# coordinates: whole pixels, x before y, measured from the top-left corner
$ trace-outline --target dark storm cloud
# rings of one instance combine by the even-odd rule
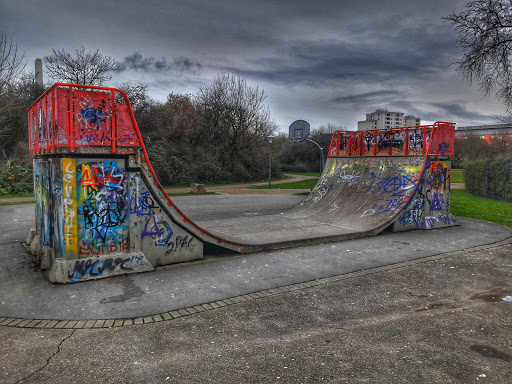
[[[154,73],[161,72],[166,72],[173,71],[197,73],[201,68],[201,64],[198,62],[186,57],[179,57],[175,58],[171,61],[169,61],[164,57],[157,59],[153,57],[143,57],[139,52],[135,52],[132,54],[125,57],[123,61],[119,64],[119,70],[121,71],[131,70]]]
[[[334,98],[332,101],[338,103],[343,103],[358,104],[363,103],[365,104],[373,102],[381,102],[391,99],[389,98],[403,97],[404,93],[399,91],[393,90],[381,90],[359,94],[355,94],[344,96]]]
[[[486,121],[494,117],[475,112],[469,111],[462,105],[458,103],[445,103],[431,102],[433,103],[428,103],[438,109],[442,113],[436,112],[437,116],[443,115],[452,116],[452,118],[457,119],[468,121],[473,121],[477,122]]]
[[[334,86],[341,82],[376,83],[390,84],[399,81],[401,86],[407,86],[407,82],[426,81],[447,70],[453,59],[451,52],[455,46],[453,37],[445,33],[446,31],[419,25],[410,27],[392,28],[394,32],[366,31],[363,36],[353,31],[337,39],[321,40],[323,39],[286,42],[275,42],[275,50],[280,53],[271,57],[264,57],[240,63],[235,67],[224,66],[222,69],[238,72],[242,75],[256,79],[284,84],[302,84],[315,87]]]
[[[411,101],[402,99],[398,99],[393,101],[390,108],[391,108],[401,111],[406,111],[407,114],[412,114],[419,117],[424,121],[437,121],[441,120],[454,122],[458,125],[468,125],[487,124],[495,118],[490,115],[483,114],[478,112],[470,111],[459,101],[449,101],[445,103],[428,101]]]
[[[337,97],[330,101],[338,108],[342,110],[366,110],[367,113],[379,108],[387,107],[388,108],[402,110],[397,106],[404,107],[404,106],[411,107],[404,99],[408,96],[408,93],[404,91],[394,90],[378,90],[364,93],[346,95]],[[408,113],[412,113],[410,108],[404,108]],[[364,114],[360,117],[363,118]]]
[[[477,90],[459,86],[461,81],[454,68],[449,66],[461,55],[456,43],[457,35],[441,17],[462,9],[468,0],[370,0],[357,2],[346,0],[323,0],[319,2],[304,2],[293,0],[265,1],[236,0],[138,1],[92,0],[88,2],[73,0],[53,0],[50,8],[36,0],[0,0],[0,33],[11,34],[30,60],[47,55],[55,45],[71,52],[82,45],[92,50],[96,49],[120,61],[121,72],[115,74],[121,81],[127,78],[147,82],[163,99],[170,92],[194,92],[222,70],[239,74],[251,84],[265,89],[272,112],[284,126],[289,117],[306,112],[319,124],[340,120],[346,124],[362,119],[364,115],[379,107],[414,114],[426,120],[456,116],[460,120],[488,119],[484,114],[490,104],[494,114],[499,114],[492,102],[479,103]],[[445,102],[449,105],[443,109],[429,102]],[[470,111],[469,105],[478,105],[478,111]],[[75,22],[79,14],[81,23]]]

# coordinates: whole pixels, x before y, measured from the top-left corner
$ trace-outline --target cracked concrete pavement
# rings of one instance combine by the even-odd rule
[[[512,295],[512,243],[506,242],[497,246],[490,245],[478,250],[376,273],[369,273],[335,282],[252,300],[168,321],[136,326],[102,329],[65,330],[61,329],[30,329],[0,327],[2,361],[0,383],[205,383],[304,383],[308,382],[357,383],[510,383],[512,379],[512,303],[501,300],[504,295]]]

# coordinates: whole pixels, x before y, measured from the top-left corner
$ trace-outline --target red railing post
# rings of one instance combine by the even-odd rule
[[[44,102],[45,108],[45,116],[46,134],[46,153],[50,152],[49,151],[49,127],[50,123],[48,117],[48,93],[46,93],[45,96],[45,104]]]
[[[74,127],[73,105],[73,92],[71,84],[68,89],[69,89],[69,114],[68,135],[68,142],[70,150],[70,153],[74,151],[75,138]]]
[[[52,131],[52,152],[56,152],[56,145],[55,141],[56,141],[55,135],[56,133],[55,126],[56,110],[55,106],[56,94],[56,87],[51,90],[52,99],[51,97],[52,103],[52,123],[51,127]]]
[[[42,120],[41,122],[42,116],[41,107],[39,104],[39,109],[38,107],[39,112],[37,116],[38,125],[37,134],[38,139],[38,143],[37,147],[38,153],[41,153],[41,148],[42,140],[40,136],[40,133],[39,126],[42,125]]]
[[[438,159],[439,155],[439,149],[440,139],[439,141],[440,135],[440,127],[439,123],[436,122],[434,125],[434,129],[438,128],[437,129],[437,133],[436,146],[436,159]]]
[[[112,129],[111,133],[112,147],[112,153],[116,153],[116,126],[115,122],[116,118],[115,107],[115,94],[114,90],[111,90],[111,94],[112,102],[111,104],[112,108],[112,115],[111,113],[112,119],[111,118],[112,124]]]
[[[32,143],[31,139],[32,135],[31,128],[31,113],[30,108],[27,112],[28,124],[28,134],[29,148],[29,152],[32,153]]]

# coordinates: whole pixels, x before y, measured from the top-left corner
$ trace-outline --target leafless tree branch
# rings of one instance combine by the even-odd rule
[[[52,54],[44,58],[47,75],[54,80],[78,84],[93,85],[100,86],[112,78],[111,72],[118,69],[117,61],[112,58],[104,55],[97,50],[94,52],[86,52],[82,45],[81,49],[77,49],[74,56],[64,50],[59,50],[52,49]]]
[[[512,80],[511,76],[512,38],[512,0],[474,0],[467,4],[464,11],[442,18],[451,24],[458,33],[457,41],[463,52],[462,58],[455,62],[458,72],[471,84],[476,80],[479,84],[481,89],[487,94],[493,93],[507,106],[507,112],[512,112]]]

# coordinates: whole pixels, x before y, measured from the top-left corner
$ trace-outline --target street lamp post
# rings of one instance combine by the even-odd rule
[[[271,184],[272,168],[272,138],[275,136],[270,135],[268,136],[269,142],[270,147],[269,152],[269,189],[271,188]]]
[[[324,160],[323,148],[317,143],[314,141],[308,138],[305,139],[305,140],[313,143],[316,144],[320,151],[320,174],[321,174],[323,170]]]

